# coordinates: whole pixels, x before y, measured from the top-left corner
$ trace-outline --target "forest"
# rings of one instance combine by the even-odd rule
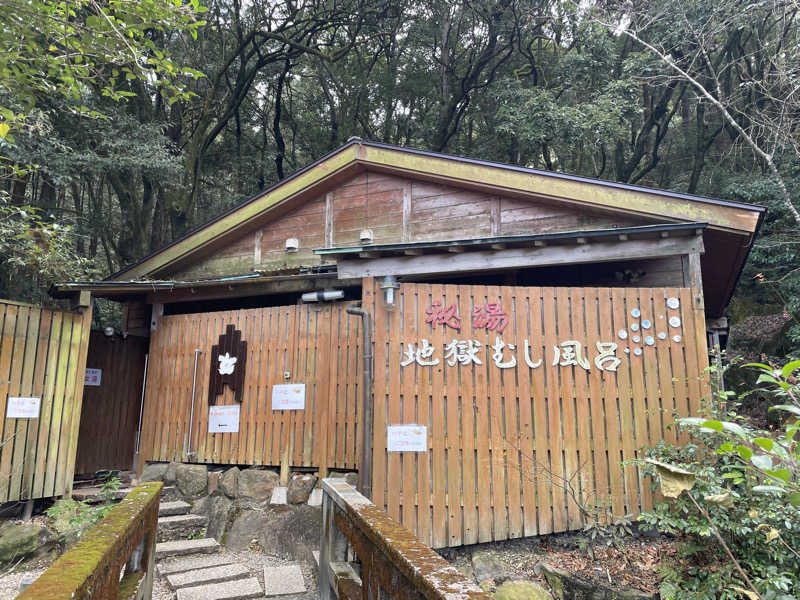
[[[696,445],[655,450],[662,479],[670,475],[664,464],[692,465],[694,492],[678,495],[678,512],[666,505],[644,517],[654,526],[687,535],[692,562],[665,569],[662,598],[794,598],[799,587],[800,495],[796,434],[800,426],[775,415],[800,415],[795,359],[800,352],[800,35],[798,0],[579,0],[175,0],[0,0],[0,297],[47,304],[50,283],[100,279],[141,258],[277,182],[356,136],[373,141],[761,205],[769,209],[729,310],[733,323],[730,348],[758,361],[758,394],[719,391],[722,403],[712,419],[684,424],[697,429]],[[97,325],[113,324],[114,310],[101,304],[95,315]],[[701,444],[721,457],[713,466],[699,460]],[[739,410],[756,416],[745,428]],[[753,383],[756,376],[730,379]]]

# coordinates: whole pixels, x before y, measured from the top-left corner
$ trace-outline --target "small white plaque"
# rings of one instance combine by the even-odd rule
[[[41,397],[13,397],[9,396],[8,400],[6,417],[20,419],[35,419],[39,417]]]
[[[305,410],[305,383],[296,383],[294,384],[277,384],[272,386],[272,410]]]
[[[101,386],[102,370],[103,369],[87,368],[85,370],[85,375],[84,386]]]
[[[239,429],[240,409],[239,404],[227,406],[213,406],[209,407],[209,416],[208,429],[209,433],[238,433]]]
[[[389,425],[387,428],[387,448],[389,452],[427,452],[428,448],[427,439],[427,427],[423,425],[412,425]]]

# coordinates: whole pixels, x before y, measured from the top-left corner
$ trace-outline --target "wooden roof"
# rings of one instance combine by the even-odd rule
[[[584,210],[647,218],[654,223],[707,223],[705,264],[711,261],[715,268],[708,274],[723,291],[720,295],[721,309],[728,301],[764,212],[762,207],[544,171],[421,151],[355,139],[221,216],[198,228],[153,254],[109,277],[109,281],[152,279],[190,263],[271,220],[276,218],[365,171],[389,174],[515,198],[552,202]]]

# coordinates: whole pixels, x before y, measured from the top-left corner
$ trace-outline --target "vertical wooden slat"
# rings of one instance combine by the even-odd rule
[[[395,348],[395,357],[392,361],[392,352],[389,353],[388,371],[389,375],[389,397],[387,409],[387,425],[401,424],[403,416],[401,402],[399,402],[398,393],[404,396],[407,379],[412,378],[415,367],[413,363],[401,369],[398,363],[402,358],[403,347],[407,347],[409,343],[414,347],[414,340],[407,329],[400,329],[404,324],[405,314],[415,309],[413,287],[409,285],[402,285],[400,289],[399,307],[390,313],[383,312],[390,325],[388,338]],[[402,484],[402,467],[399,453],[392,452],[387,454],[387,471],[386,480],[387,490],[386,501],[388,514],[396,519],[400,518],[401,495],[405,490]],[[376,288],[376,303],[380,303],[379,293]]]
[[[536,371],[528,367],[525,361],[525,339],[530,343],[532,337],[530,328],[532,288],[516,288],[515,300],[514,330],[515,336],[517,365],[515,371],[517,382],[517,399],[519,414],[519,425],[516,443],[511,445],[516,455],[516,469],[521,491],[522,530],[521,535],[528,536],[537,535],[535,472],[531,470],[534,457],[534,422],[533,411],[534,393],[530,382]],[[531,360],[536,361],[539,353],[535,348]]]
[[[545,346],[547,351],[545,362],[548,366],[545,372],[547,389],[548,432],[549,436],[549,465],[547,469],[553,478],[566,478],[565,459],[563,450],[562,423],[559,381],[559,371],[551,361],[555,359],[555,349],[560,343],[556,328],[557,315],[556,304],[556,289],[546,287],[543,291],[543,314]],[[553,525],[553,531],[565,531],[568,521],[565,492],[562,486],[554,486],[551,479],[550,485],[552,497]]]
[[[519,403],[518,378],[522,370],[518,354],[522,347],[522,342],[516,334],[516,323],[520,317],[519,294],[524,294],[524,289],[505,287],[501,289],[501,304],[508,316],[508,323],[503,334],[506,340],[502,361],[510,361],[512,357],[518,362],[514,368],[498,369],[504,391],[503,396],[504,437],[505,441],[504,454],[508,512],[508,538],[522,538],[524,525],[520,466],[520,447],[522,440],[519,424]],[[497,215],[499,221],[499,201]]]
[[[431,407],[430,422],[431,451],[432,465],[430,469],[431,477],[431,489],[432,521],[431,544],[436,547],[456,545],[450,534],[455,533],[457,540],[462,531],[460,509],[461,497],[460,493],[461,481],[458,473],[459,469],[454,453],[461,447],[457,440],[458,432],[457,417],[458,387],[458,366],[449,369],[442,350],[440,368],[433,368],[430,390]],[[445,331],[443,327],[432,327],[432,344],[437,348],[442,348],[461,332],[454,330]],[[435,284],[432,288],[432,300],[442,302],[455,303],[457,299],[451,296],[444,297],[444,287]],[[426,325],[424,329],[429,330],[431,326]]]
[[[632,338],[637,332],[633,332],[628,325],[632,322],[631,310],[639,306],[635,295],[627,296],[625,291],[619,288],[611,290],[612,307],[610,311],[604,306],[609,295],[608,290],[603,291],[600,306],[601,337],[606,340],[618,339],[618,331],[623,330],[628,331],[628,340],[619,347],[628,347],[630,353],[618,352],[621,361],[615,377],[613,373],[604,373],[605,404],[607,413],[606,428],[608,436],[608,457],[611,486],[611,506],[614,516],[622,516],[628,511],[634,510],[638,502],[638,486],[635,466],[622,467],[623,458],[633,458],[636,450],[638,429],[642,425],[634,419],[634,415],[639,413],[631,408],[635,397],[641,398],[644,393],[640,378],[641,361],[633,352],[634,347],[639,348],[642,343],[633,343]],[[626,495],[628,499],[627,510],[625,501]]]
[[[463,366],[458,364],[447,372],[447,381],[448,395],[457,394],[461,400],[461,438],[462,464],[460,485],[462,490],[463,529],[460,540],[462,544],[473,544],[478,542],[478,531],[477,486],[482,485],[476,466],[476,390],[475,379],[478,368],[473,365]],[[473,340],[470,318],[471,310],[471,291],[469,286],[460,286],[456,288],[457,296],[457,314],[461,316],[461,328],[457,336],[462,340]],[[479,355],[483,363],[487,358],[482,351]],[[451,386],[455,388],[455,392],[449,391]],[[459,536],[453,536],[457,540]]]
[[[413,532],[417,532],[415,453],[400,453],[402,480],[402,500],[401,517],[403,524]],[[422,367],[413,363],[403,370],[402,397],[402,414],[398,423],[413,424],[416,420],[416,404],[419,380],[428,374],[429,367]],[[408,289],[406,299],[412,301],[410,305],[406,303],[403,318],[403,338],[413,341],[428,337],[419,327],[418,315],[420,308],[425,302],[425,286],[413,286]]]
[[[530,470],[536,481],[536,496],[537,530],[538,535],[553,532],[552,505],[552,487],[548,474],[550,467],[549,452],[547,400],[545,389],[545,379],[548,367],[548,349],[545,343],[542,324],[543,308],[543,289],[535,286],[529,291],[530,313],[530,359],[535,364],[541,360],[540,366],[532,370],[533,388],[534,438],[535,451],[530,464]]]
[[[490,447],[489,425],[491,416],[489,410],[489,383],[487,379],[488,365],[490,361],[486,346],[486,335],[481,335],[473,331],[474,339],[482,344],[482,350],[479,354],[483,364],[474,366],[477,433],[477,480],[476,484],[478,493],[478,543],[492,541],[492,479],[492,469]],[[470,294],[471,298],[470,315],[476,307],[485,305],[487,293],[485,286],[471,286]],[[469,314],[463,316],[469,319]]]
[[[8,370],[3,369],[7,383],[6,392],[8,396],[18,396],[21,384],[25,348],[26,332],[30,307],[26,306],[16,307],[13,315],[7,315],[4,330],[5,354],[7,353]],[[0,448],[0,503],[9,500],[11,491],[21,476],[21,466],[14,465],[12,460],[17,439],[18,432],[16,427],[18,419],[6,418],[5,410],[3,414],[4,422],[1,439],[3,444]]]

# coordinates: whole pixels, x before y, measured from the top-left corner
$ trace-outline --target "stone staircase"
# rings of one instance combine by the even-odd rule
[[[175,496],[165,486],[159,511],[156,557],[157,573],[177,595],[177,600],[238,600],[277,596],[285,598],[295,598],[294,594],[301,594],[307,592],[300,567],[294,562],[275,567],[264,567],[264,587],[248,566],[239,562],[235,555],[225,551],[214,538],[204,537],[208,521],[207,517],[190,513],[190,504],[180,500],[171,500]]]
[[[246,566],[236,563],[234,558],[219,552],[221,547],[215,539],[203,537],[207,523],[207,517],[191,514],[189,503],[178,500],[162,502],[159,511],[156,557],[158,574],[164,578],[171,589],[177,592],[177,600],[239,600],[265,597],[261,585]]]

